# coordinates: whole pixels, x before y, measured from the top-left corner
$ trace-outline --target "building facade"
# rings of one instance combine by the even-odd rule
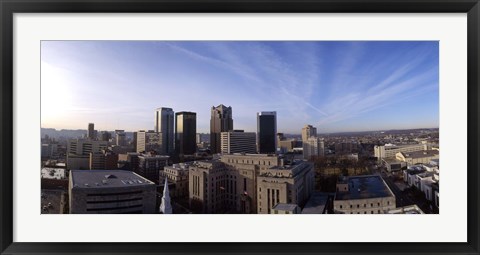
[[[313,157],[323,157],[324,155],[324,140],[320,138],[312,136],[309,137],[309,138],[303,141],[303,158],[308,160],[312,158]]]
[[[95,134],[94,123],[89,123],[88,125],[88,129],[87,138],[91,140],[95,140],[96,139]]]
[[[257,149],[258,153],[263,154],[276,153],[277,144],[277,140],[276,136],[277,132],[277,119],[276,121],[277,116],[275,111],[271,112],[261,112],[257,113]]]
[[[90,153],[98,153],[106,150],[108,146],[108,142],[104,141],[100,141],[80,139],[70,139],[67,143],[67,166],[66,164],[67,169],[81,169],[85,170],[90,168],[89,162],[90,158]]]
[[[179,112],[175,114],[176,118],[175,129],[175,151],[177,155],[193,155],[196,151],[196,113],[192,112]]]
[[[420,151],[425,150],[429,147],[425,144],[415,144],[411,145],[405,145],[401,146],[389,145],[378,145],[374,146],[374,156],[380,161],[384,158],[395,158],[397,153],[400,152],[408,153],[409,152]]]
[[[270,214],[277,204],[295,204],[299,207],[303,207],[314,190],[315,182],[315,176],[313,164],[308,162],[301,161],[291,165],[280,165],[266,169],[260,170],[257,179],[257,214]]]
[[[185,163],[180,163],[178,164],[174,164],[171,166],[165,166],[163,170],[160,171],[159,176],[159,183],[164,183],[166,178],[169,182],[174,188],[170,190],[170,193],[173,198],[181,197],[185,197],[185,198],[189,196],[189,164]]]
[[[105,170],[91,171],[71,170],[69,178],[69,206],[71,214],[123,214],[127,213],[132,214],[152,214],[156,212],[156,185],[152,182],[136,174],[129,171],[115,170]]]
[[[232,107],[227,107],[222,104],[218,106],[211,108],[210,132],[210,149],[212,154],[221,153],[221,132],[227,132],[233,130]]]
[[[137,173],[147,179],[153,182],[159,182],[159,175],[160,171],[164,169],[164,167],[168,165],[169,156],[161,155],[157,155],[146,153],[147,154],[142,154],[138,156],[138,168],[136,172]]]
[[[171,155],[174,151],[174,113],[173,109],[169,108],[162,107],[155,111],[155,126],[154,131],[157,133],[161,133],[162,149],[163,153],[167,155]]]
[[[220,136],[221,138],[221,153],[225,154],[238,153],[247,153],[252,154],[256,153],[256,134],[253,132],[245,132],[242,130],[235,130],[227,132],[222,132]]]
[[[317,135],[317,129],[314,127],[310,125],[306,125],[306,126],[302,128],[302,141],[307,141],[307,139],[313,136],[314,137],[318,136]]]

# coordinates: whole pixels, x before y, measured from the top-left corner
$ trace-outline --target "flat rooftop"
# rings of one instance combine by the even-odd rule
[[[421,151],[417,151],[408,153],[403,153],[406,158],[421,158],[434,156],[439,154],[439,151],[435,150],[425,150]]]
[[[99,188],[106,187],[104,188],[121,187],[134,186],[155,185],[154,183],[135,173],[130,171],[120,170],[71,170],[70,175],[71,180],[72,178],[72,184],[74,187],[91,188]]]
[[[272,208],[273,210],[288,211],[294,211],[298,206],[295,204],[279,203]]]
[[[393,194],[380,176],[374,175],[370,175],[368,176],[356,176],[348,177],[347,181],[348,185],[348,191],[337,191],[336,195],[335,200],[343,200],[364,199],[395,196]]]
[[[325,211],[327,205],[329,193],[315,191],[311,196],[307,202],[301,213],[304,214],[323,214]]]

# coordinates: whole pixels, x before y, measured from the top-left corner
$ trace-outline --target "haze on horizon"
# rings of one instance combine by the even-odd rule
[[[234,129],[256,132],[256,113],[262,111],[277,111],[277,132],[297,134],[305,124],[310,124],[317,127],[319,133],[424,128],[439,128],[439,50],[437,41],[361,41],[325,41],[313,42],[291,41],[269,41],[265,42],[247,41],[181,41],[41,41],[41,126],[45,128],[66,129],[86,129],[88,123],[95,123],[96,130],[109,130],[122,129],[129,131],[153,129],[155,108],[169,107],[176,111],[192,111],[197,113],[197,132],[209,133],[210,107],[222,104],[233,108]]]

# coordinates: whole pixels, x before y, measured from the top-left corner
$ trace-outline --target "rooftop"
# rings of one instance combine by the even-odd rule
[[[403,155],[407,158],[418,158],[429,157],[440,154],[439,153],[439,151],[435,150],[424,150],[422,151],[418,151],[406,153],[403,153]]]
[[[279,203],[277,204],[272,208],[273,210],[286,211],[294,211],[298,206],[295,204]]]
[[[335,200],[365,199],[383,197],[387,197],[394,196],[393,194],[380,176],[374,175],[367,176],[356,176],[348,177],[347,183],[349,184],[348,191],[338,191],[336,194]]]
[[[150,185],[154,185],[154,183],[137,174],[130,171],[118,170],[71,170],[70,175],[74,187],[91,188],[99,188],[106,187],[110,188],[114,187],[137,186]]]
[[[389,214],[424,214],[424,212],[416,205],[408,205],[410,206],[399,207],[388,211]]]
[[[319,193],[318,191],[313,193],[307,202],[301,213],[304,214],[322,214],[326,211],[325,210],[328,200],[328,193],[320,192]]]

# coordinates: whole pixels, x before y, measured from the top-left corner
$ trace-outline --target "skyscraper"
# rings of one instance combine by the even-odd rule
[[[162,145],[162,149],[164,154],[169,154],[173,153],[174,149],[174,111],[170,108],[161,107],[163,108],[158,108],[155,112],[155,126],[154,131],[161,134]]]
[[[274,111],[272,112],[263,112],[257,113],[257,141],[258,153],[262,154],[271,153],[276,153],[276,135],[277,131],[276,118],[276,112]]]
[[[221,132],[225,132],[233,130],[232,107],[227,107],[221,104],[216,107],[212,107],[211,111],[210,132],[210,146],[212,154],[219,153],[221,152]]]
[[[310,125],[306,125],[306,126],[302,128],[302,141],[307,141],[308,139],[309,138],[313,136],[313,137],[317,136],[317,129],[314,127]]]
[[[175,133],[175,150],[176,154],[181,155],[193,155],[196,151],[196,113],[192,112],[179,112],[175,114],[176,118]]]
[[[94,123],[89,123],[88,126],[88,132],[87,137],[92,140],[96,139],[95,138],[95,136]]]

